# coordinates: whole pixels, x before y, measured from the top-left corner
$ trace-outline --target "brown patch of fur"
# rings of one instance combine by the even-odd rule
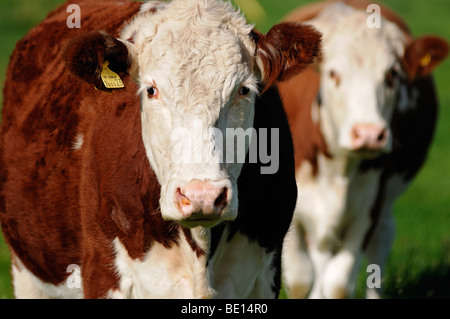
[[[311,116],[312,107],[317,98],[319,90],[320,75],[314,67],[308,67],[305,71],[288,81],[278,84],[278,86],[289,121],[293,137],[295,149],[295,160],[296,168],[300,167],[301,163],[305,160],[311,163],[314,175],[318,174],[318,166],[317,157],[320,152],[329,157],[329,154],[326,143],[321,133],[319,123],[314,123]]]

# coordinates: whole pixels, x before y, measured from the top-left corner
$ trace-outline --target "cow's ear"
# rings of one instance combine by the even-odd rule
[[[266,89],[278,81],[285,81],[297,74],[309,65],[313,63],[320,54],[321,50],[321,46],[322,34],[311,25],[289,22],[283,22],[272,27],[266,35],[253,31],[253,35],[257,45],[256,59],[259,67],[262,73],[262,78],[266,86]]]
[[[104,85],[101,78],[104,62],[109,61],[108,67],[122,78],[128,74],[131,64],[127,47],[123,42],[106,33],[97,31],[85,34],[71,40],[66,47],[63,54],[68,68],[71,72],[89,83],[93,84],[96,88],[105,89]]]
[[[447,57],[449,49],[448,43],[444,40],[435,36],[424,36],[415,40],[406,47],[404,57],[404,65],[411,81],[413,79],[429,75],[437,65]]]

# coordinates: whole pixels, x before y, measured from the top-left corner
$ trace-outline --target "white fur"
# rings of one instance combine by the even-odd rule
[[[84,142],[84,138],[82,134],[78,134],[76,137],[76,138],[73,144],[73,150],[77,150],[81,149],[81,146],[82,148]]]
[[[284,241],[283,256],[282,260],[283,264],[283,273],[285,288],[289,296],[296,299],[305,298],[311,290],[314,279],[314,271],[312,262],[308,252],[307,241],[303,227],[297,222],[292,222]]]
[[[155,10],[160,10],[164,8],[166,4],[166,2],[156,1],[147,1],[141,5],[139,13],[141,14],[148,13],[148,12],[152,13],[151,10],[157,9]]]
[[[125,248],[119,240],[115,239],[114,244],[116,252],[115,268],[120,279],[120,289],[109,292],[108,297],[113,298],[203,298],[273,298],[272,287],[275,270],[271,266],[273,261],[274,253],[267,253],[255,242],[249,241],[247,237],[237,233],[230,242],[227,241],[228,235],[225,231],[214,255],[207,263],[206,256],[198,257],[186,241],[184,235],[180,235],[179,244],[169,248],[164,247],[160,244],[154,243],[149,251],[142,260],[134,260],[130,258]],[[193,230],[193,239],[201,245],[205,245],[205,249],[210,236],[209,231],[199,227]]]
[[[14,292],[15,297],[19,299],[53,299],[57,298],[64,299],[78,299],[83,297],[82,285],[80,288],[70,288],[65,281],[56,286],[52,284],[42,281],[28,270],[16,256],[12,256],[12,273]],[[81,283],[81,278],[79,278],[79,282]]]
[[[197,257],[195,253],[185,239],[184,235],[180,232],[180,237],[179,244],[168,248],[158,243],[153,243],[149,251],[142,260],[137,259],[135,260],[131,259],[127,251],[118,238],[114,239],[114,245],[116,252],[115,268],[120,279],[120,289],[109,292],[108,297],[113,298],[136,298],[140,299],[157,298],[199,298],[203,299],[212,297],[214,291],[209,288],[208,277],[208,273],[206,267],[206,257]],[[199,229],[196,231],[205,231]]]

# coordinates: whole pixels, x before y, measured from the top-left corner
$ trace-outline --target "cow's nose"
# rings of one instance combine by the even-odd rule
[[[386,146],[388,139],[389,133],[387,129],[383,126],[371,124],[357,124],[353,126],[351,133],[352,141],[352,145],[355,150],[369,150],[373,151],[382,150]]]
[[[175,197],[177,208],[185,219],[199,220],[208,219],[216,219],[220,217],[230,200],[229,191],[227,187],[216,187],[213,183],[194,180],[183,187],[176,190]]]

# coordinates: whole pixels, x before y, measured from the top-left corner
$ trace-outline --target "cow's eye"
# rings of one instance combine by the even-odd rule
[[[152,99],[157,97],[159,93],[157,88],[153,86],[147,88],[148,97]]]
[[[246,86],[242,86],[239,91],[239,94],[242,96],[246,96],[250,93],[250,89]]]
[[[335,83],[338,88],[341,82],[341,78],[339,74],[334,70],[330,70],[329,75],[329,76]]]
[[[385,81],[386,86],[390,87],[388,88],[393,88],[395,84],[395,80],[398,76],[398,75],[397,71],[393,68],[392,68],[386,72]]]

